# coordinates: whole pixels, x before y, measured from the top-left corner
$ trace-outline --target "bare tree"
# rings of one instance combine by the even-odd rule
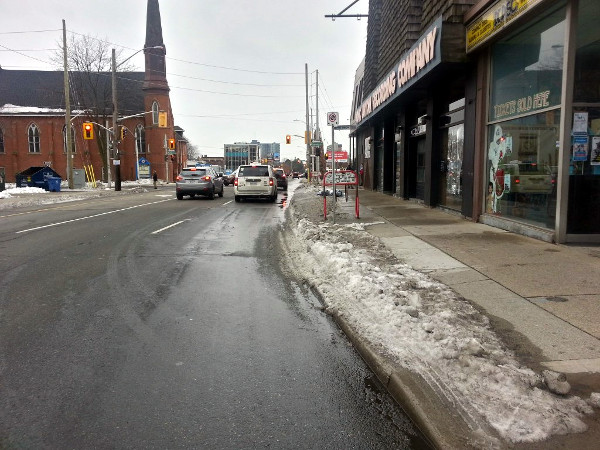
[[[112,49],[109,42],[89,35],[79,35],[71,34],[67,44],[67,62],[70,75],[71,104],[73,110],[85,111],[86,120],[101,124],[105,124],[112,115],[112,86],[111,82],[112,62]],[[108,162],[106,156],[106,132],[96,132],[95,136],[99,153],[103,163],[105,182],[108,171]],[[63,44],[59,42],[57,51],[52,55],[51,60],[59,70],[64,70]],[[130,72],[134,71],[134,65],[130,62],[126,62],[117,68],[118,72]],[[126,77],[119,77],[118,86],[128,81]],[[131,90],[119,88],[119,94],[130,92]],[[119,61],[122,50],[116,51],[116,59]]]
[[[195,144],[188,143],[187,148],[187,160],[189,161],[194,160],[197,158],[198,154],[198,148]]]

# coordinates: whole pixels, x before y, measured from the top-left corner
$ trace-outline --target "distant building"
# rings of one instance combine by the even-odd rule
[[[225,168],[233,170],[237,169],[239,165],[247,164],[251,162],[255,162],[260,160],[260,147],[261,145],[258,141],[254,140],[250,143],[240,142],[232,144],[224,144]]]
[[[280,143],[260,143],[260,156],[261,160],[273,165],[280,165]]]

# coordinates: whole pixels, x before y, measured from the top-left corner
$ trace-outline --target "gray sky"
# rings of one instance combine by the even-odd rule
[[[367,19],[350,18],[330,20],[323,15],[337,13],[351,4],[353,0],[160,0],[163,36],[167,51],[167,73],[175,122],[184,129],[187,137],[204,155],[223,156],[223,144],[255,140],[281,143],[282,159],[306,155],[303,137],[292,136],[292,145],[285,145],[285,134],[304,136],[305,122],[305,63],[308,63],[310,103],[315,113],[315,71],[319,70],[319,121],[326,145],[331,142],[331,130],[326,124],[326,112],[339,111],[341,124],[349,124],[354,74],[365,53]],[[88,2],[65,0],[0,0],[0,65],[6,69],[53,70],[48,58],[62,38],[62,19],[66,19],[67,31],[108,40],[116,48],[123,48],[122,58],[126,58],[143,47],[145,38],[146,0],[107,0]],[[361,0],[345,13],[368,13],[368,0]],[[348,133],[336,132],[335,139],[348,149]],[[143,70],[143,52],[131,59],[139,70]]]

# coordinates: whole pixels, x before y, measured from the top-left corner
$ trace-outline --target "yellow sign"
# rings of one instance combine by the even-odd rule
[[[544,0],[503,0],[497,2],[489,8],[474,21],[466,26],[466,51],[470,52],[496,34],[510,23],[527,11],[543,1]]]
[[[309,131],[305,131],[305,144],[309,144],[312,139],[311,136],[311,132]]]
[[[158,126],[161,128],[166,128],[167,126],[167,113],[163,111],[164,112],[159,112],[159,117]]]

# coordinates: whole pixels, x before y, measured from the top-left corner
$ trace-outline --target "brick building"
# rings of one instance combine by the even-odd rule
[[[116,148],[111,148],[112,110],[112,81],[110,72],[87,73],[81,72],[70,72],[71,131],[73,140],[73,168],[92,167],[96,178],[107,179],[106,168],[110,167],[111,179],[115,179],[115,160],[120,161],[120,174],[122,181],[148,177],[155,169],[160,179],[173,181],[187,158],[187,142],[181,133],[176,133],[169,95],[165,61],[166,49],[163,42],[161,20],[158,0],[148,0],[145,46],[145,72],[117,72],[117,102],[119,117],[118,125],[127,129],[122,139],[119,131]],[[4,172],[6,182],[14,182],[16,174],[32,166],[50,165],[65,180],[68,176],[65,115],[64,73],[60,71],[5,70],[0,68],[0,172]],[[94,122],[94,140],[83,140],[82,126],[84,122]],[[167,143],[169,139],[176,139],[176,154],[168,154]],[[159,123],[159,118],[166,114],[166,123]]]

